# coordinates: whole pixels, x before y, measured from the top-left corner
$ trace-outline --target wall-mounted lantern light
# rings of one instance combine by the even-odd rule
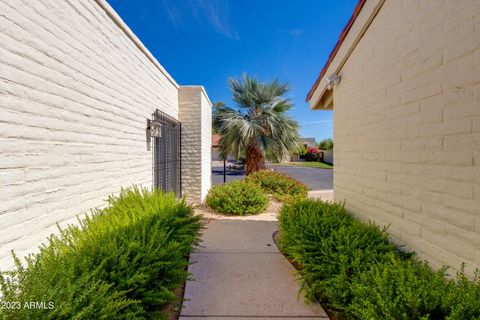
[[[341,80],[341,77],[337,74],[335,73],[326,79],[327,87],[328,90],[331,90],[334,86],[339,84]]]
[[[147,149],[147,150],[151,150],[151,138],[160,138],[162,135],[162,123],[158,120],[153,120],[147,119],[146,135]]]

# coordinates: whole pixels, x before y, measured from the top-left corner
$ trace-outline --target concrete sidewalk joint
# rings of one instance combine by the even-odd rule
[[[296,271],[280,252],[273,241],[272,235],[277,229],[277,222],[271,221],[215,220],[207,225],[203,233],[201,246],[197,247],[190,255],[189,271],[192,275],[192,281],[187,281],[185,291],[185,301],[179,318],[191,320],[200,319],[230,319],[234,318],[243,319],[328,319],[326,313],[318,303],[303,304],[304,297],[299,294],[299,286],[295,279]]]

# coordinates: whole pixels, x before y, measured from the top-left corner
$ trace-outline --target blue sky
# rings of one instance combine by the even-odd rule
[[[332,111],[310,111],[305,98],[349,18],[358,0],[159,0],[107,0],[110,4],[145,45],[180,85],[204,85],[212,102],[223,101],[228,105],[233,106],[227,84],[227,77],[239,77],[245,72],[262,80],[269,80],[276,78],[282,82],[287,82],[291,88],[289,95],[295,106],[291,114],[300,123],[302,136],[320,139],[333,137]]]

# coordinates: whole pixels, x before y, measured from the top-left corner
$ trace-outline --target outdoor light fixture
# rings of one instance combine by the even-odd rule
[[[326,79],[327,87],[328,90],[331,90],[334,86],[339,84],[341,79],[341,77],[337,74],[335,73]]]
[[[160,138],[162,135],[162,123],[158,120],[153,120],[147,119],[146,135],[147,149],[148,150],[152,149],[151,148],[151,138]]]

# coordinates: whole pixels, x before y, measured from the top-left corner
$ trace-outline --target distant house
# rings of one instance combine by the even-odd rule
[[[315,139],[316,138],[302,138],[304,137],[300,138],[300,145],[304,148],[315,148],[317,147],[317,143]],[[286,161],[290,160],[291,161],[299,161],[301,156],[300,155],[296,153],[292,153],[289,160],[288,158]]]
[[[213,134],[211,138],[211,153],[212,161],[217,161],[222,160],[220,156],[220,146],[219,142],[221,138],[221,136],[219,135]]]
[[[346,208],[363,219],[390,226],[388,230],[397,240],[427,259],[435,266],[446,264],[458,269],[462,262],[466,262],[466,272],[472,276],[475,267],[480,267],[480,12],[480,1],[461,0],[448,1],[360,0],[354,12],[307,97],[311,110],[334,110],[334,136],[335,142],[334,193],[336,201],[346,200]]]
[[[211,138],[211,157],[212,161],[223,161],[223,160],[220,155],[220,143],[221,135],[213,134]],[[232,161],[236,160],[236,158],[229,154],[227,158],[228,161]]]
[[[317,147],[317,143],[315,139],[316,138],[301,138],[302,144],[304,147],[308,148],[313,147]]]

